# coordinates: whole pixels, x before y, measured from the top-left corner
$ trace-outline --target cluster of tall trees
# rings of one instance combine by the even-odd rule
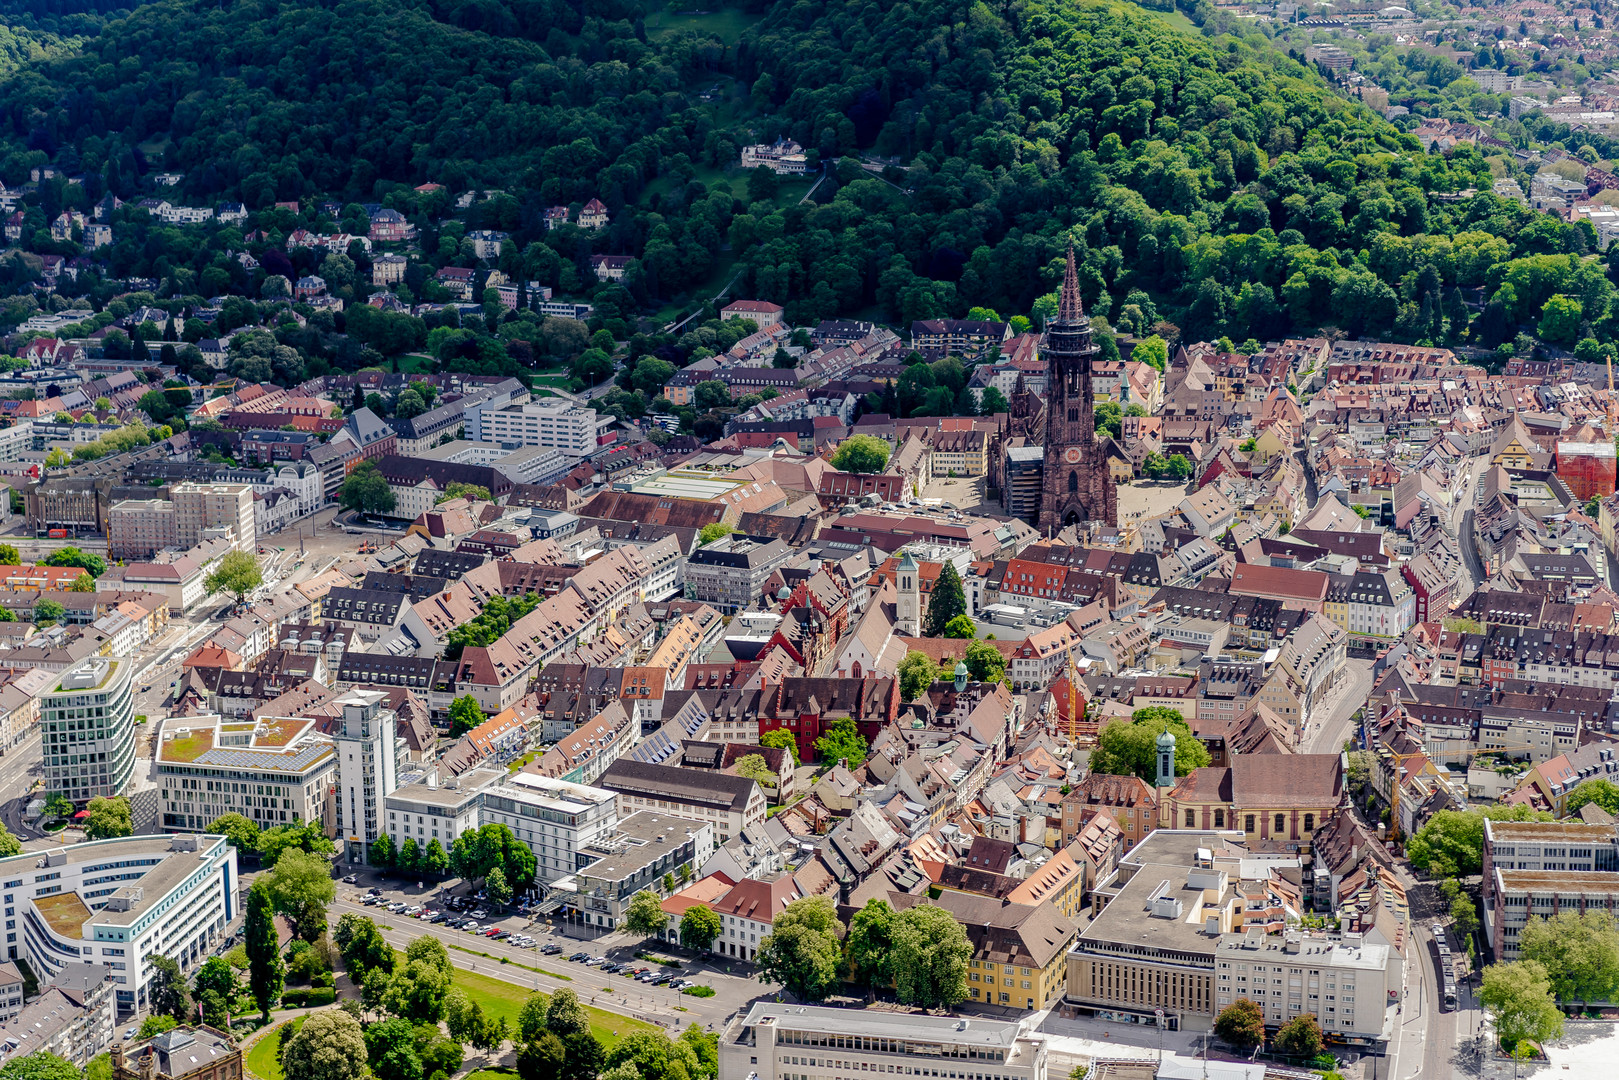
[[[367,1070],[379,1080],[444,1080],[460,1070],[466,1045],[489,1054],[509,1041],[515,1050],[519,1080],[628,1080],[645,1075],[670,1080],[712,1080],[717,1070],[717,1037],[693,1025],[673,1040],[662,1031],[638,1031],[607,1048],[596,1036],[590,1014],[573,990],[561,989],[549,995],[535,992],[524,1002],[515,1025],[486,1013],[477,998],[454,985],[454,973],[445,947],[432,936],[414,941],[402,955],[389,946],[371,918],[352,913],[343,916],[334,935],[350,978],[362,987],[362,1000],[315,1016],[327,1018],[312,1033],[308,1022],[283,1048],[284,1071],[289,1075],[312,1075],[314,1080],[358,1080]],[[295,1073],[292,1066],[336,1062],[331,1072]]]
[[[730,49],[717,35],[695,31],[652,38],[638,28],[641,6],[503,0],[401,7],[253,1],[195,11],[154,3],[109,26],[73,57],[36,61],[0,84],[0,179],[13,186],[46,162],[62,170],[25,203],[24,246],[35,252],[78,250],[47,229],[61,208],[88,206],[106,192],[132,197],[159,166],[184,175],[169,197],[198,203],[241,198],[255,214],[247,225],[166,226],[132,205],[118,212],[110,271],[159,279],[162,294],[272,299],[264,283],[319,271],[346,297],[367,292],[368,253],[282,249],[293,228],[365,230],[367,200],[400,210],[419,227],[424,258],[411,265],[402,292],[435,300],[437,266],[479,264],[467,233],[485,227],[512,233],[487,266],[567,292],[593,292],[597,328],[626,341],[640,313],[710,282],[728,252],[741,272],[736,292],[784,302],[794,323],[875,308],[899,323],[984,309],[1040,320],[1069,237],[1077,241],[1087,310],[1129,331],[1260,339],[1333,325],[1352,333],[1519,348],[1518,333],[1544,331],[1566,345],[1613,341],[1612,285],[1591,231],[1491,195],[1492,164],[1473,147],[1435,155],[1361,105],[1344,102],[1313,70],[1261,39],[1187,37],[1145,13],[1057,1],[831,3],[818,10],[777,4]],[[267,354],[235,358],[245,370],[299,363],[305,373],[420,347],[461,370],[514,371],[535,357],[558,356],[599,377],[603,362],[533,317],[513,318],[486,304],[484,314],[424,320],[360,306],[274,327]],[[807,202],[769,175],[727,176],[742,142],[782,135],[803,143],[823,181]],[[602,233],[545,229],[544,209],[594,198],[606,202],[613,221]],[[630,351],[679,366],[707,345],[653,331]],[[911,409],[938,412],[963,389],[930,368]],[[635,256],[623,283],[595,284],[588,257],[603,250]],[[449,197],[469,187],[496,193],[452,217]],[[731,96],[699,96],[721,69],[737,77]],[[100,307],[113,292],[92,274],[83,286]],[[5,271],[25,287],[38,273],[26,259]],[[245,249],[261,259],[253,271],[232,256]]]
[[[470,881],[481,881],[492,902],[503,905],[533,885],[537,870],[537,860],[528,846],[516,838],[509,827],[494,822],[460,834],[447,852],[436,837],[422,844],[414,837],[406,837],[399,843],[384,831],[371,846],[372,865],[414,873],[437,874],[450,873]]]
[[[967,998],[967,971],[973,950],[963,927],[947,910],[925,903],[897,912],[885,901],[872,900],[850,920],[846,933],[829,897],[811,897],[794,901],[774,918],[771,932],[760,943],[756,959],[760,980],[777,982],[801,1000],[822,1000],[844,980],[875,990],[892,987],[899,1002],[931,1009],[955,1006]]]

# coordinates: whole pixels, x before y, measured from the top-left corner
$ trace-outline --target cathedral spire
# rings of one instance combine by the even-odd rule
[[[1073,242],[1070,238],[1067,250],[1064,278],[1060,293],[1057,321],[1061,323],[1073,323],[1083,319],[1084,315],[1078,280]]]

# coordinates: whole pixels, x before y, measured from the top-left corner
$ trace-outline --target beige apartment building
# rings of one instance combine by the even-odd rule
[[[239,550],[255,551],[257,543],[252,486],[246,484],[185,482],[172,485],[168,499],[125,500],[113,505],[108,512],[108,552],[117,559],[144,559],[166,548],[192,548],[204,540],[228,536]]]
[[[1239,998],[1246,998],[1262,1008],[1267,1027],[1278,1027],[1304,1014],[1315,1014],[1327,1038],[1367,1044],[1386,1038],[1390,1007],[1400,988],[1401,965],[1388,945],[1353,934],[1331,936],[1289,931],[1284,935],[1267,935],[1257,926],[1240,934],[1223,935],[1216,949],[1216,1014]]]
[[[1249,862],[1243,834],[1232,831],[1157,831],[1139,845],[1092,893],[1094,915],[1067,953],[1066,1003],[1083,1015],[1124,1022],[1157,1024],[1159,1009],[1169,1027],[1207,1031],[1220,1011],[1242,997],[1259,1005],[1271,1030],[1307,1013],[1315,1015],[1333,1041],[1376,1047],[1386,1044],[1403,980],[1403,960],[1379,935],[1309,933],[1293,930],[1268,935],[1264,925],[1249,925],[1252,893],[1280,867],[1258,868]],[[1253,882],[1238,876],[1263,871]]]

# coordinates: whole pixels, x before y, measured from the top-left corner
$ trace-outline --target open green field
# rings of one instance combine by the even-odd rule
[[[1202,32],[1188,17],[1179,11],[1160,11],[1137,4],[1132,3],[1131,5],[1162,21],[1175,30],[1192,35],[1198,35]]]
[[[251,1048],[246,1055],[246,1069],[262,1080],[284,1080],[278,1054],[280,1045],[279,1028],[286,1025],[277,1025],[269,1029]],[[300,1016],[285,1023],[291,1024],[294,1034],[302,1025],[304,1017]]]
[[[504,1018],[514,1030],[517,1026],[522,1005],[534,991],[493,977],[457,968],[452,984],[466,991],[471,998],[479,1003],[486,1014],[495,1018]],[[587,1004],[583,1007],[590,1019],[592,1032],[605,1048],[611,1048],[622,1038],[638,1030],[653,1030],[652,1026],[640,1021],[592,1007]],[[280,1077],[266,1077],[265,1080],[280,1080]]]
[[[433,358],[423,354],[408,354],[391,359],[387,363],[388,369],[400,373],[431,373],[433,368]]]
[[[647,16],[643,22],[649,39],[655,40],[688,30],[714,35],[727,44],[735,44],[746,29],[762,20],[763,13],[753,14],[730,8],[703,10],[695,7],[677,14],[663,9]]]
[[[456,968],[452,984],[462,989],[491,1017],[504,1018],[514,1031],[517,1027],[522,1006],[533,991],[493,977]],[[261,1080],[284,1080],[278,1055],[280,1043],[279,1029],[283,1024],[269,1028],[246,1055],[246,1069]],[[595,1008],[587,1004],[584,1008],[590,1020],[592,1032],[605,1048],[611,1048],[621,1039],[638,1030],[652,1030],[652,1026],[644,1022]],[[475,1072],[465,1080],[511,1080],[515,1074],[505,1068]],[[300,1016],[288,1021],[294,1033],[301,1027],[304,1017]]]

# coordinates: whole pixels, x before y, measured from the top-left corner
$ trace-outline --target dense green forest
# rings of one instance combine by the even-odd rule
[[[401,290],[406,300],[440,298],[430,273],[441,265],[479,266],[466,231],[493,227],[513,234],[488,266],[597,302],[596,330],[675,367],[726,343],[713,322],[675,338],[643,318],[739,277],[733,293],[781,301],[795,323],[854,313],[899,322],[989,308],[1006,315],[1042,312],[1069,235],[1079,243],[1087,307],[1120,330],[1261,339],[1333,325],[1354,334],[1511,347],[1522,329],[1589,350],[1614,337],[1611,283],[1591,232],[1491,195],[1491,164],[1470,148],[1435,155],[1260,37],[1187,36],[1136,6],[1045,0],[780,0],[743,14],[741,36],[703,27],[648,32],[652,12],[629,0],[240,0],[227,4],[159,0],[109,24],[73,57],[37,60],[0,83],[0,179],[15,185],[48,160],[83,183],[45,182],[28,207],[27,248],[76,255],[45,228],[61,208],[150,193],[155,170],[185,173],[168,197],[202,204],[240,198],[257,214],[248,227],[163,227],[131,205],[117,215],[108,275],[157,278],[157,296],[243,295],[231,318],[249,321],[265,275],[329,272],[340,296],[364,298],[368,256],[352,248],[345,264],[279,248],[294,227],[364,229],[362,201],[400,208],[421,228],[423,256]],[[310,370],[426,347],[440,358],[508,369],[539,356],[586,358],[601,373],[611,341],[546,330],[532,315],[438,322],[352,310],[283,334],[278,376],[305,360]],[[814,191],[734,168],[739,146],[780,136],[801,142],[824,177]],[[614,216],[606,231],[543,230],[544,208],[601,197]],[[597,286],[588,266],[592,252],[636,255],[623,284]],[[500,192],[449,219],[449,195],[470,187]],[[650,403],[630,364],[625,377],[636,410]],[[89,274],[84,288],[99,305],[116,291]],[[0,282],[28,277],[28,264],[0,265]],[[265,264],[249,273],[233,256],[246,248]],[[429,180],[449,192],[416,193]]]

